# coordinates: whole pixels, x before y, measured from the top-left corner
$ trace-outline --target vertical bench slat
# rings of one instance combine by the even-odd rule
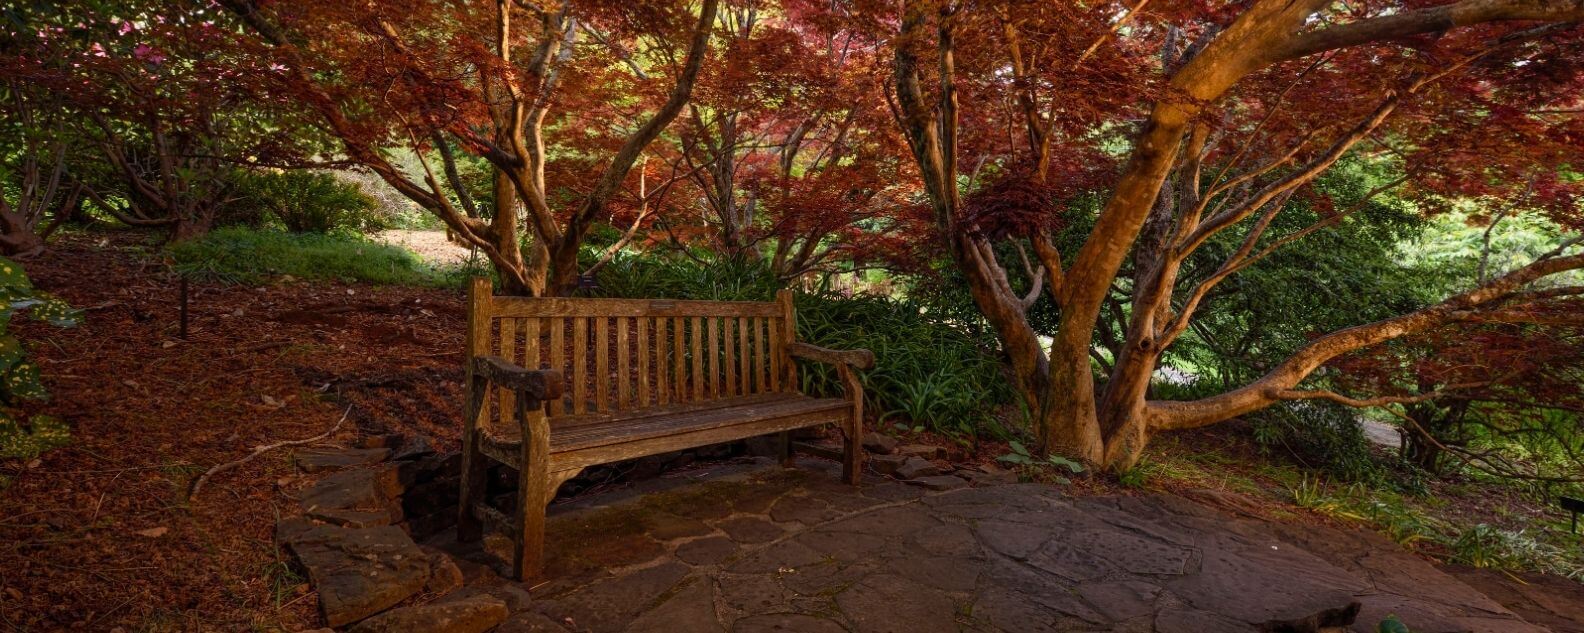
[[[638,408],[649,407],[649,353],[654,350],[649,343],[649,326],[653,326],[654,322],[653,318],[639,317],[634,319],[638,324]]]
[[[526,318],[520,320],[524,336],[523,349],[523,362],[521,366],[527,369],[536,370],[541,369],[540,340],[540,318]],[[544,406],[542,402],[540,407],[542,410]]]
[[[611,408],[610,399],[610,317],[594,317],[594,325],[592,329],[594,348],[594,371],[592,375],[594,379],[594,410],[598,413],[610,413]]]
[[[616,319],[617,358],[616,363],[617,387],[617,410],[625,410],[633,407],[632,396],[632,381],[635,376],[640,384],[646,384],[646,378],[642,367],[634,368],[632,362],[632,354],[629,348],[631,334],[629,330],[642,319],[633,319],[623,317]],[[638,353],[643,354],[641,348]]]
[[[783,381],[783,391],[794,391],[798,389],[797,369],[795,364],[788,355],[788,349],[795,339],[796,326],[792,290],[783,289],[777,292],[777,301],[782,307],[780,340],[782,348],[780,353],[784,372],[778,379]]]
[[[686,368],[685,364],[686,352],[684,333],[684,320],[680,317],[674,317],[670,319],[672,332],[671,345],[673,373],[672,374],[673,400],[678,403],[686,401]]]
[[[610,347],[611,343],[609,317],[594,317],[594,348],[596,361],[592,384],[595,394],[596,410],[600,413],[608,413],[613,409],[609,399],[612,379],[609,364]]]
[[[692,371],[691,390],[692,401],[698,401],[703,399],[705,380],[704,382],[702,337],[703,319],[699,317],[692,317],[691,330]]]
[[[751,354],[751,349],[749,345],[748,318],[740,316],[737,319],[739,356],[738,362],[740,371],[739,393],[744,396],[753,393],[753,388]]]
[[[761,381],[761,392],[766,393],[774,392],[774,388],[771,349],[771,339],[774,331],[771,326],[773,319],[761,318],[761,327],[755,330],[757,334],[762,334],[760,341],[756,344],[756,348],[762,354],[759,375]]]
[[[497,320],[499,324],[499,344],[498,355],[512,363],[516,364],[516,324],[518,320],[514,318],[501,318]],[[497,387],[499,406],[498,410],[502,413],[502,421],[505,422],[505,413],[515,411],[515,395],[511,390]]]
[[[652,318],[654,328],[652,344],[655,351],[655,399],[657,405],[664,405],[669,403],[669,388],[670,374],[668,369],[670,365],[668,337],[669,325],[669,320],[665,318]]]
[[[524,358],[522,367],[532,370],[537,370],[541,368],[540,324],[541,318],[527,318],[521,320],[524,336]]]
[[[717,312],[683,316],[634,316],[600,317],[586,313],[553,317],[496,317],[490,350],[527,368],[560,367],[567,378],[567,401],[546,403],[549,415],[609,414],[650,406],[796,390],[797,369],[787,356],[787,340],[795,337],[795,322],[788,319],[790,300],[778,296],[779,314],[770,317],[728,312]],[[514,404],[512,394],[492,392],[488,408],[510,411]]]
[[[717,397],[728,397],[736,394],[737,371],[734,351],[732,326],[733,318],[721,318],[720,323],[723,351],[722,355],[713,356],[714,358],[724,360],[721,373],[722,381],[720,391]]]
[[[763,373],[764,357],[760,347],[763,339],[762,335],[763,319],[750,317],[746,319],[749,331],[747,340],[751,354],[751,361],[748,365],[752,381],[751,393],[759,394],[764,392]]]
[[[587,394],[588,382],[587,376],[588,366],[588,317],[576,317],[572,319],[573,329],[573,338],[571,375],[573,396],[572,404],[573,414],[586,414],[588,409]]]
[[[565,380],[570,377],[566,363],[565,331],[568,319],[551,317],[545,320],[550,329],[550,367],[561,372]],[[550,402],[550,412],[552,416],[565,414],[565,395]],[[563,395],[572,390],[563,388]]]
[[[783,375],[781,370],[782,352],[781,341],[779,337],[779,327],[782,322],[780,318],[767,319],[767,326],[770,349],[770,373],[768,385],[772,391],[783,391],[780,382]]]

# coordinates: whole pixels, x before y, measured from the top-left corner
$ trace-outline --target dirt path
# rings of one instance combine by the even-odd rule
[[[377,241],[403,247],[420,256],[425,262],[435,266],[451,266],[466,264],[472,256],[472,250],[447,239],[445,231],[420,230],[385,230],[372,236]]]

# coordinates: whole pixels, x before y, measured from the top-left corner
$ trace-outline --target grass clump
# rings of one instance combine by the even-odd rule
[[[358,235],[338,232],[294,234],[276,230],[228,227],[213,231],[200,238],[174,244],[168,249],[177,271],[191,279],[233,284],[260,284],[274,276],[287,275],[300,278],[366,282],[376,284],[435,286],[453,285],[457,280],[456,276],[425,264],[414,254],[400,247],[375,242]]]
[[[1426,545],[1450,562],[1481,568],[1539,571],[1584,581],[1584,548],[1566,531],[1507,529],[1485,523],[1470,525],[1436,516],[1404,495],[1380,490],[1358,483],[1338,488],[1329,487],[1322,479],[1305,476],[1299,483],[1289,488],[1294,504],[1334,518],[1368,524],[1404,546]]]

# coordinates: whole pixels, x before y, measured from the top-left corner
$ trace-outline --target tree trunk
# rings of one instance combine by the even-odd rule
[[[214,220],[214,212],[196,212],[190,216],[183,215],[176,220],[173,225],[170,240],[177,243],[199,238],[205,235],[213,228]]]
[[[501,283],[501,290],[504,294],[520,296],[540,296],[543,291],[542,274],[536,283],[524,259],[517,229],[518,203],[515,186],[511,179],[497,169],[493,179],[492,195],[495,215],[490,224],[493,235],[489,235],[498,254],[491,258]]]
[[[8,257],[25,258],[35,256],[44,250],[44,240],[36,231],[32,223],[20,214],[6,210],[0,210],[0,254]]]

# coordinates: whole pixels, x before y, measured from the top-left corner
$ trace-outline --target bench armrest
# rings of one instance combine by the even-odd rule
[[[499,386],[517,391],[540,402],[560,398],[564,389],[564,380],[559,370],[528,370],[515,365],[500,356],[487,355],[472,358],[472,368],[475,374]]]
[[[846,365],[856,369],[872,369],[875,363],[875,357],[871,351],[862,349],[850,350],[834,350],[800,342],[793,342],[788,347],[788,353],[793,356],[834,365]]]

